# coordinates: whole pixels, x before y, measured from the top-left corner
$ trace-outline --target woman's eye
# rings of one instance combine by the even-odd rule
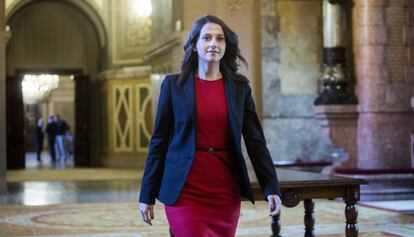
[[[219,37],[221,36],[217,37],[217,40],[220,41],[224,41],[225,40],[224,37]]]
[[[205,40],[210,40],[212,38],[208,36],[203,36],[202,39]]]

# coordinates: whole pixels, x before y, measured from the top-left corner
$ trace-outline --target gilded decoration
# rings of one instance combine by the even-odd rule
[[[108,137],[109,145],[109,153],[120,153],[127,154],[146,153],[148,149],[149,143],[153,128],[152,113],[152,91],[149,79],[147,78],[136,78],[132,77],[127,79],[112,80],[109,84],[110,98],[109,110],[107,111],[109,120],[108,123],[110,133]]]
[[[226,1],[227,7],[229,11],[232,15],[240,15],[243,8],[245,4],[245,0],[228,0]]]
[[[137,106],[136,120],[137,128],[137,151],[147,151],[151,134],[152,133],[153,125],[151,114],[151,96],[150,92],[151,92],[149,84],[140,84],[136,86],[137,98],[136,96]]]
[[[151,35],[152,23],[151,16],[138,16],[134,10],[137,7],[132,5],[137,3],[137,1],[129,0],[119,0],[116,5],[114,3],[112,18],[113,25],[112,30],[113,47],[112,52],[113,64],[134,63],[142,63],[147,49],[151,42]]]
[[[114,109],[113,118],[114,124],[113,128],[114,142],[114,152],[133,151],[133,131],[132,116],[133,114],[131,98],[131,85],[115,85],[113,88],[113,105]]]

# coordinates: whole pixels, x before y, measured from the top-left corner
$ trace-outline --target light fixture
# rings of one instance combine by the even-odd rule
[[[132,5],[134,13],[139,17],[147,17],[151,16],[152,12],[152,9],[151,0],[135,0],[131,3],[134,5]]]
[[[52,90],[58,87],[59,80],[59,76],[57,75],[46,74],[36,75],[26,74],[23,78],[22,85],[23,101],[28,104],[36,103],[43,100],[47,98]]]

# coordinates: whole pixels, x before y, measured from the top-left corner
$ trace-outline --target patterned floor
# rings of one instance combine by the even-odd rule
[[[21,236],[70,236],[74,237],[93,236],[111,236],[142,237],[168,236],[168,227],[161,204],[156,206],[156,216],[153,226],[149,226],[140,221],[135,203],[87,203],[85,204],[74,204],[39,206],[5,205],[0,205],[0,236],[4,237]],[[407,215],[365,207],[359,207],[360,236],[364,237],[399,236],[414,236],[414,215]],[[330,237],[344,236],[345,219],[343,213],[345,205],[340,202],[317,200],[315,205],[316,223],[315,230],[317,236]],[[260,202],[254,206],[247,202],[243,202],[241,215],[237,232],[237,236],[264,237],[270,236],[270,220],[267,216],[266,203]],[[303,236],[303,211],[301,207],[282,209],[282,236],[291,237]]]
[[[8,195],[0,195],[0,237],[30,236],[67,237],[159,237],[168,236],[168,225],[166,221],[162,205],[156,205],[156,218],[153,226],[148,226],[141,221],[135,203],[139,189],[139,180],[140,174],[133,170],[129,172],[102,170],[93,171],[89,170],[72,170],[73,166],[64,163],[52,164],[46,158],[40,165],[33,157],[27,161],[29,169],[22,172],[13,173],[8,171]],[[387,236],[414,237],[414,214],[401,214],[401,212],[383,210],[379,208],[394,210],[396,207],[387,206],[383,203],[370,204],[376,208],[371,207],[359,205],[359,225],[361,237],[382,237]],[[315,228],[316,236],[323,237],[344,237],[345,221],[344,212],[345,204],[338,201],[315,200],[315,207],[316,224]],[[267,237],[271,234],[270,227],[270,220],[267,214],[267,203],[259,202],[254,206],[247,202],[243,202],[241,215],[236,236]],[[282,237],[294,237],[303,236],[303,207],[299,206],[294,208],[282,208]],[[406,210],[407,203],[403,203],[399,206]]]

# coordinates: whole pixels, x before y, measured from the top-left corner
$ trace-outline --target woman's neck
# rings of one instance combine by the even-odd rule
[[[222,75],[219,69],[219,63],[213,63],[215,64],[210,64],[198,65],[198,71],[197,73],[199,78],[201,78],[207,80],[216,80],[222,78]]]

